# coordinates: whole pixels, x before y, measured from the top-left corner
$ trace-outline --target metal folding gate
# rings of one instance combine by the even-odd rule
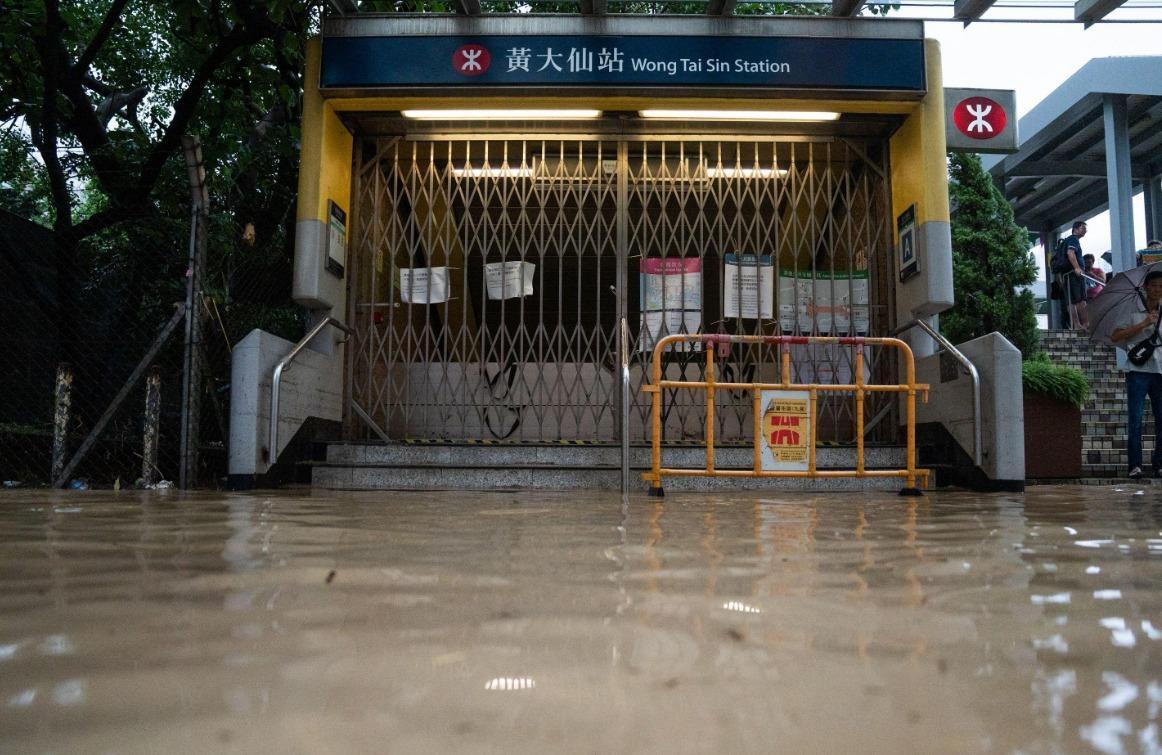
[[[649,403],[637,390],[648,378],[651,344],[668,333],[709,332],[760,335],[883,335],[892,327],[886,150],[883,141],[792,137],[615,138],[591,136],[509,139],[483,137],[459,139],[387,138],[365,142],[357,156],[350,321],[356,330],[349,349],[349,393],[365,423],[350,423],[355,435],[372,425],[391,439],[615,442],[619,439],[618,319],[629,321],[632,386],[629,433],[634,443],[647,441]],[[849,383],[851,355],[806,345],[795,357],[796,381]],[[714,416],[719,443],[749,443],[752,425],[750,397],[724,392]],[[705,403],[677,394],[665,396],[666,442],[702,437]],[[759,381],[778,370],[777,357],[762,346],[745,346],[720,355],[722,368],[738,381]],[[853,409],[838,397],[820,409],[820,439],[853,442]],[[868,440],[895,440],[894,401],[883,395],[869,409]],[[705,365],[697,354],[678,352],[667,358],[666,377],[695,380]],[[894,377],[892,356],[871,354],[865,369]]]

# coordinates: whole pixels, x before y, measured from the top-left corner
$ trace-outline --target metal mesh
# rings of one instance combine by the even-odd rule
[[[364,145],[357,170],[352,313],[351,397],[393,439],[616,442],[616,322],[623,311],[630,324],[632,369],[631,440],[648,441],[648,402],[638,389],[648,377],[652,344],[670,332],[827,335],[883,334],[891,327],[885,148],[879,141],[768,139],[482,139],[382,140]],[[852,357],[848,350],[818,346],[796,352],[794,381],[849,383]],[[720,363],[720,378],[745,382],[778,380],[778,355],[764,346],[736,346]],[[706,414],[703,396],[689,391],[665,395],[666,441],[701,438]],[[752,429],[750,395],[721,392],[716,414],[718,439],[725,443],[749,443]],[[854,442],[853,405],[843,397],[831,397],[820,407],[820,440]],[[895,424],[891,397],[874,396],[866,409],[872,440],[894,440]],[[705,357],[692,351],[667,354],[666,378],[700,380]],[[895,382],[893,357],[872,352],[869,361],[870,378]],[[754,292],[760,278],[775,296],[764,303]]]

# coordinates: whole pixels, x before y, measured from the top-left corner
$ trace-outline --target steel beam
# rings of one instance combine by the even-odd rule
[[[995,0],[955,0],[954,5],[954,18],[963,22],[965,26],[978,19],[994,4]]]
[[[1085,26],[1088,27],[1100,21],[1111,12],[1124,4],[1125,0],[1079,0],[1075,3],[1074,12],[1076,21],[1084,22]]]
[[[1023,177],[1082,177],[1103,178],[1107,177],[1106,162],[1099,160],[1039,160],[1037,161],[1027,161],[1006,173],[1006,177],[1012,178]],[[1134,180],[1146,180],[1146,171],[1140,166],[1136,172],[1130,174]]]

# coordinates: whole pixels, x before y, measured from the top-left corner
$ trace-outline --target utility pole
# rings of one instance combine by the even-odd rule
[[[209,199],[199,137],[187,135],[181,137],[191,192],[191,215],[192,221],[187,279],[185,347],[183,357],[183,373],[179,488],[188,489],[197,485],[198,453],[203,377],[198,352],[201,347],[203,311],[202,302],[202,284],[206,254]]]

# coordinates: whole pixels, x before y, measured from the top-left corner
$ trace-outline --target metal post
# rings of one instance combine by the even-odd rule
[[[142,471],[141,476],[143,483],[148,486],[157,482],[159,438],[160,396],[161,388],[161,377],[160,370],[155,367],[149,373],[146,380],[145,403],[143,429]]]
[[[1147,240],[1155,240],[1162,237],[1162,176],[1156,175],[1148,177],[1145,185],[1144,198],[1144,206],[1146,218],[1146,226]]]
[[[191,192],[191,210],[192,222],[187,279],[185,347],[183,361],[182,408],[180,448],[179,487],[186,490],[197,483],[199,432],[201,407],[202,371],[198,355],[202,334],[202,277],[206,255],[208,210],[209,200],[199,139],[195,136],[182,136],[182,141]]]
[[[1136,266],[1133,223],[1131,162],[1127,123],[1126,96],[1105,94],[1103,98],[1103,118],[1105,138],[1107,185],[1112,253],[1115,271],[1128,270]]]
[[[71,365],[67,363],[62,363],[57,366],[55,393],[53,437],[51,471],[51,480],[55,481],[59,479],[64,468],[67,449],[67,434],[70,421],[72,390],[74,375]]]
[[[630,403],[631,399],[630,391],[629,344],[627,319],[623,316],[619,321],[619,344],[621,375],[620,410],[621,485],[623,495],[629,493],[630,463],[630,444],[629,435]]]

